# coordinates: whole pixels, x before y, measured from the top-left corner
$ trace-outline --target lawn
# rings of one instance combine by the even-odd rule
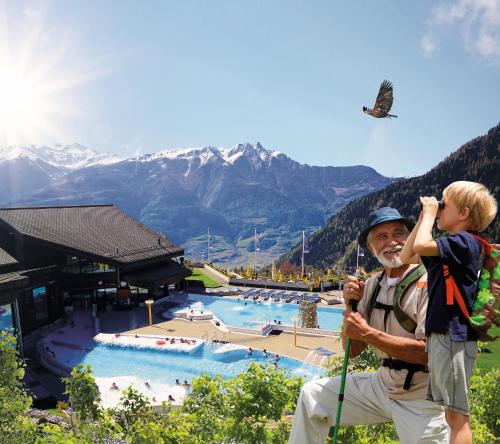
[[[482,351],[479,355],[477,361],[477,366],[482,369],[489,370],[495,368],[500,368],[500,340],[496,340],[485,344]],[[489,334],[496,335],[500,335],[500,328],[498,328]]]
[[[186,278],[186,280],[190,280],[201,281],[203,282],[206,288],[218,287],[222,285],[222,284],[214,280],[202,272],[202,270],[198,268],[194,268],[191,276]]]

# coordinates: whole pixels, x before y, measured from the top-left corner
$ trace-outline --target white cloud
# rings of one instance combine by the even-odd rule
[[[434,39],[429,33],[422,38],[420,44],[423,52],[426,57],[432,57],[436,49],[436,45]]]
[[[457,0],[453,2],[442,2],[434,7],[428,20],[428,29],[421,41],[421,47],[425,56],[432,56],[437,48],[437,35],[442,39],[446,32],[458,32],[467,51],[478,55],[489,61],[500,62],[500,0]]]

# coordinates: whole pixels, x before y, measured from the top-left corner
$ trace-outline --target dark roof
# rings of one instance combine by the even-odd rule
[[[161,234],[152,230],[134,219],[113,205],[95,205],[88,206],[44,207],[14,208],[0,208],[0,220],[2,220],[20,234],[57,245],[119,263],[127,264],[156,258],[178,256],[183,254],[183,250],[176,246]]]
[[[11,256],[5,251],[1,248],[0,249],[0,267],[6,265],[16,264],[17,262],[18,261]]]
[[[122,275],[121,279],[135,286],[142,287],[149,287],[153,286],[157,287],[171,283],[174,283],[179,281],[186,277],[191,275],[191,271],[173,260],[142,270],[127,272]]]

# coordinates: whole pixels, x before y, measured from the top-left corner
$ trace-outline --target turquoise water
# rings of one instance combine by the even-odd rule
[[[7,330],[13,328],[13,322],[12,313],[10,307],[11,306],[2,306],[0,312],[0,330]]]
[[[261,328],[262,322],[268,320],[272,322],[275,320],[285,325],[293,325],[292,316],[298,316],[299,312],[299,304],[287,304],[276,302],[267,302],[255,303],[251,300],[245,300],[229,299],[220,297],[204,296],[189,294],[187,303],[180,307],[185,308],[190,305],[197,310],[202,309],[210,310],[227,325],[248,328]],[[342,309],[317,307],[318,321],[320,328],[330,330],[339,330],[339,325],[342,321]],[[179,309],[178,306],[174,311]]]
[[[192,352],[185,352],[143,349],[98,344],[90,351],[84,354],[80,351],[68,351],[69,362],[66,364],[73,367],[80,363],[91,365],[94,376],[99,377],[112,377],[133,375],[150,381],[157,381],[168,384],[175,384],[176,379],[189,381],[205,372],[213,376],[220,374],[224,379],[233,378],[238,374],[246,371],[251,362],[273,363],[275,355],[268,359],[264,359],[260,351],[254,350],[252,357],[248,356],[246,350],[237,350],[229,352],[223,356],[214,354],[214,348],[205,344]],[[294,359],[279,357],[278,366],[289,370],[292,376],[301,376],[307,380],[324,375],[319,367],[307,365]]]

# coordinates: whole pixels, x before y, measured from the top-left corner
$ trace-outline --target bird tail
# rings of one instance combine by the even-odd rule
[[[391,118],[398,118],[398,116],[396,115],[388,114],[388,117]]]

